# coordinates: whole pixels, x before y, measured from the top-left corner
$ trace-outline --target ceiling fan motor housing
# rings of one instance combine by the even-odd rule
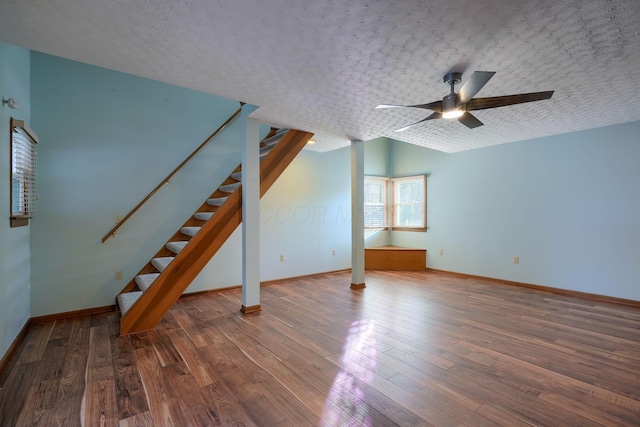
[[[450,112],[455,110],[457,106],[457,103],[458,95],[454,93],[445,96],[442,101],[442,112],[445,113]]]
[[[449,95],[445,96],[442,101],[442,113],[446,113],[454,111],[458,106],[458,95],[454,91],[454,85],[461,83],[462,73],[455,72],[451,72],[446,74],[443,78],[444,83],[450,86],[451,91]]]

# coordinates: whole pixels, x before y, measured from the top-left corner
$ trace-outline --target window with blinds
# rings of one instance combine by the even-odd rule
[[[365,229],[388,229],[388,190],[389,182],[388,178],[384,177],[365,176],[364,183],[364,223]]]
[[[392,226],[394,230],[408,230],[417,231],[426,230],[426,175],[419,175],[409,177],[395,178],[391,179],[393,195],[393,222]]]
[[[28,219],[34,217],[36,212],[37,189],[36,170],[36,145],[38,142],[38,138],[23,121],[11,118],[10,124],[11,130],[11,189],[10,193],[11,201],[11,227],[28,225]]]

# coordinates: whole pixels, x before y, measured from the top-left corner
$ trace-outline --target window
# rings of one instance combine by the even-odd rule
[[[423,175],[398,178],[391,179],[393,196],[393,220],[392,227],[396,230],[409,230],[413,231],[426,230],[426,176]]]
[[[389,180],[385,177],[380,177],[366,176],[364,182],[364,223],[365,229],[388,229],[388,186]]]
[[[36,173],[36,145],[38,142],[38,138],[28,127],[23,121],[17,120],[11,118],[10,122],[11,134],[10,132],[11,144],[11,179],[10,192],[11,202],[11,226],[14,227],[28,225],[28,219],[34,217],[35,213],[35,202],[37,198]]]
[[[365,176],[364,185],[364,218],[365,229],[374,230],[387,229],[391,226],[392,230],[403,231],[426,231],[426,175],[420,175],[389,179],[385,177]],[[390,200],[394,201],[390,207]],[[388,196],[391,189],[391,198]],[[389,221],[390,216],[393,220]]]

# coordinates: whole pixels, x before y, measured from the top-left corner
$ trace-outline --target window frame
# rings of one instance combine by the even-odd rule
[[[369,231],[380,230],[389,230],[389,202],[390,198],[389,187],[389,178],[380,176],[365,175],[364,179],[365,183],[365,199],[363,202],[363,208],[365,212],[364,226],[365,230]],[[383,222],[383,226],[377,226],[367,225],[366,211],[368,205],[373,205],[373,203],[368,203],[366,200],[366,187],[367,181],[375,181],[380,182],[384,192],[383,197],[383,203],[375,203],[375,205],[382,205],[384,214]]]
[[[391,201],[392,199],[391,208],[391,229],[394,231],[412,231],[419,232],[427,230],[427,208],[426,204],[427,200],[427,182],[425,173],[420,175],[406,176],[393,178],[390,180],[391,188]],[[422,213],[421,217],[422,223],[420,226],[414,227],[401,226],[397,225],[397,216],[399,212],[398,206],[400,206],[398,199],[399,192],[397,188],[398,183],[406,182],[407,181],[422,181],[422,186],[423,186],[421,207]]]
[[[10,201],[9,205],[10,215],[10,227],[16,227],[27,226],[30,219],[35,216],[35,202],[37,199],[37,167],[36,163],[37,153],[36,147],[39,142],[38,138],[32,130],[28,127],[24,121],[15,119],[11,116],[9,129],[10,137],[10,183]],[[17,173],[14,166],[16,153],[19,150],[23,153],[28,153],[26,164],[21,173]],[[23,189],[17,196],[22,200],[18,202],[19,210],[13,210],[16,205],[14,184],[16,179],[20,180],[18,187]],[[21,138],[15,138],[14,134],[19,134]]]

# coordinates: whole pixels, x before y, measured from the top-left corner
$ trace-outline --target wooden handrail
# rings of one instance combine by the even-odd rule
[[[240,102],[241,105],[239,109],[234,113],[215,131],[199,146],[164,179],[140,202],[126,215],[102,238],[101,242],[103,243],[111,237],[115,235],[115,233],[131,216],[165,184],[169,182],[172,177],[190,160],[210,141],[241,113],[244,102]]]

